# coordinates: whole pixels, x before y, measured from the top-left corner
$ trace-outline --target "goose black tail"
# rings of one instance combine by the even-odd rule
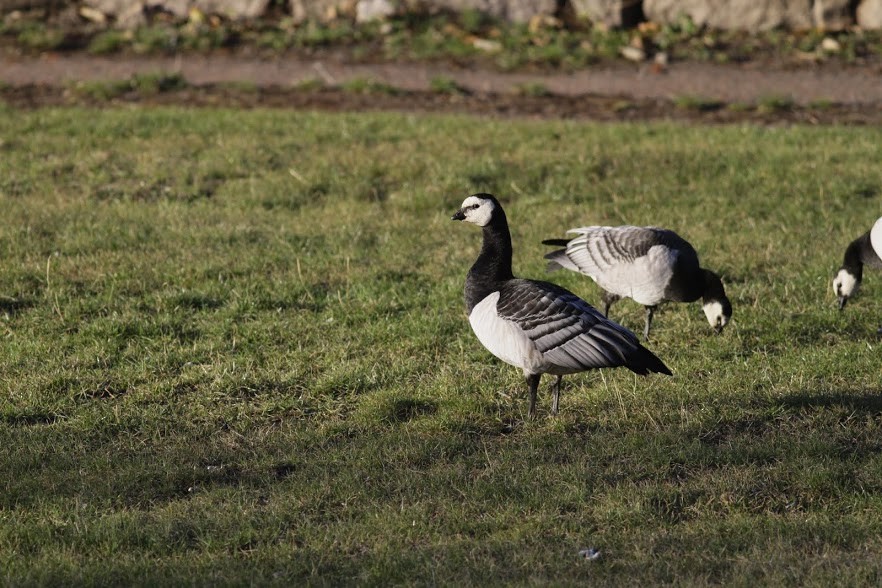
[[[578,272],[578,268],[569,260],[566,253],[566,249],[558,249],[545,254],[544,258],[549,260],[546,270],[549,272],[564,268],[568,268]],[[542,243],[548,245],[561,246],[566,247],[569,241],[565,239],[550,239],[542,241]]]
[[[641,375],[647,375],[651,373],[658,373],[672,376],[673,374],[667,366],[656,356],[651,351],[640,345],[638,349],[629,359],[627,366],[630,370]]]

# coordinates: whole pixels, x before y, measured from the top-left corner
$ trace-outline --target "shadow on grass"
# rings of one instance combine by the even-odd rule
[[[420,400],[409,398],[392,401],[385,409],[383,419],[391,423],[401,423],[409,421],[420,416],[433,414],[437,412],[438,408],[438,403],[433,401]]]
[[[22,411],[11,411],[0,413],[0,421],[12,426],[20,426],[49,425],[54,423],[62,417],[56,413],[36,410],[24,410]]]
[[[33,301],[22,299],[0,297],[0,314],[6,314],[11,317],[16,315],[22,311],[35,305]]]
[[[787,409],[844,407],[856,411],[871,413],[877,413],[882,412],[882,390],[876,392],[864,390],[859,391],[825,392],[808,391],[796,393],[780,400],[775,403],[776,406]]]

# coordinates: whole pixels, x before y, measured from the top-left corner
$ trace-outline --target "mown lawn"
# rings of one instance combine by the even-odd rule
[[[119,108],[114,110],[0,111],[0,585],[384,585],[613,584],[856,585],[882,582],[882,362],[876,330],[882,323],[882,275],[866,272],[865,287],[841,314],[829,286],[846,245],[882,214],[882,128],[685,127],[666,124],[617,125],[401,115]],[[665,306],[655,319],[651,346],[676,376],[639,378],[624,370],[596,372],[567,378],[559,418],[550,418],[546,379],[537,422],[526,421],[526,390],[520,373],[489,356],[470,332],[462,304],[461,283],[480,246],[480,230],[448,220],[466,194],[490,190],[504,201],[513,230],[516,273],[546,279],[541,240],[585,224],[655,224],[676,229],[696,245],[706,266],[721,273],[734,306],[733,322],[720,338],[712,335],[698,304]],[[563,272],[550,278],[599,304],[598,289],[586,278]],[[613,317],[639,331],[644,310],[628,301],[613,306]],[[594,561],[579,557],[587,547],[601,551]]]

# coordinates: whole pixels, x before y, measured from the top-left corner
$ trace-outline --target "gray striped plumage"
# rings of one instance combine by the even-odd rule
[[[720,332],[731,316],[731,304],[725,294],[722,282],[716,274],[700,267],[698,254],[687,241],[671,230],[655,227],[619,226],[590,226],[567,231],[578,235],[571,239],[555,239],[542,241],[546,244],[565,247],[546,254],[550,270],[562,267],[591,277],[603,290],[604,312],[606,316],[612,303],[623,297],[632,298],[647,309],[644,334],[648,339],[655,306],[665,301],[690,302],[703,296],[705,313],[713,328]]]
[[[628,366],[631,370],[643,375],[649,373],[649,365],[639,361],[628,365],[629,359],[638,354],[641,345],[633,333],[620,325],[605,318],[602,314],[579,297],[563,288],[547,282],[519,279],[513,279],[501,285],[497,309],[498,315],[502,318],[516,323],[533,342],[549,364],[548,373],[563,375],[594,368]]]

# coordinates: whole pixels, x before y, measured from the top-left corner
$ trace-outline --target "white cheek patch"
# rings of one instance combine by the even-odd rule
[[[463,201],[462,208],[465,212],[465,216],[464,220],[482,227],[487,225],[491,220],[495,206],[492,200],[479,198],[474,196],[470,196]],[[477,205],[477,208],[470,208]]]
[[[849,297],[853,296],[857,290],[859,284],[856,278],[845,269],[841,269],[833,281],[833,290],[835,295]]]
[[[702,308],[711,327],[724,326],[728,323],[728,319],[724,314],[722,305],[718,302],[712,302],[702,306]]]

